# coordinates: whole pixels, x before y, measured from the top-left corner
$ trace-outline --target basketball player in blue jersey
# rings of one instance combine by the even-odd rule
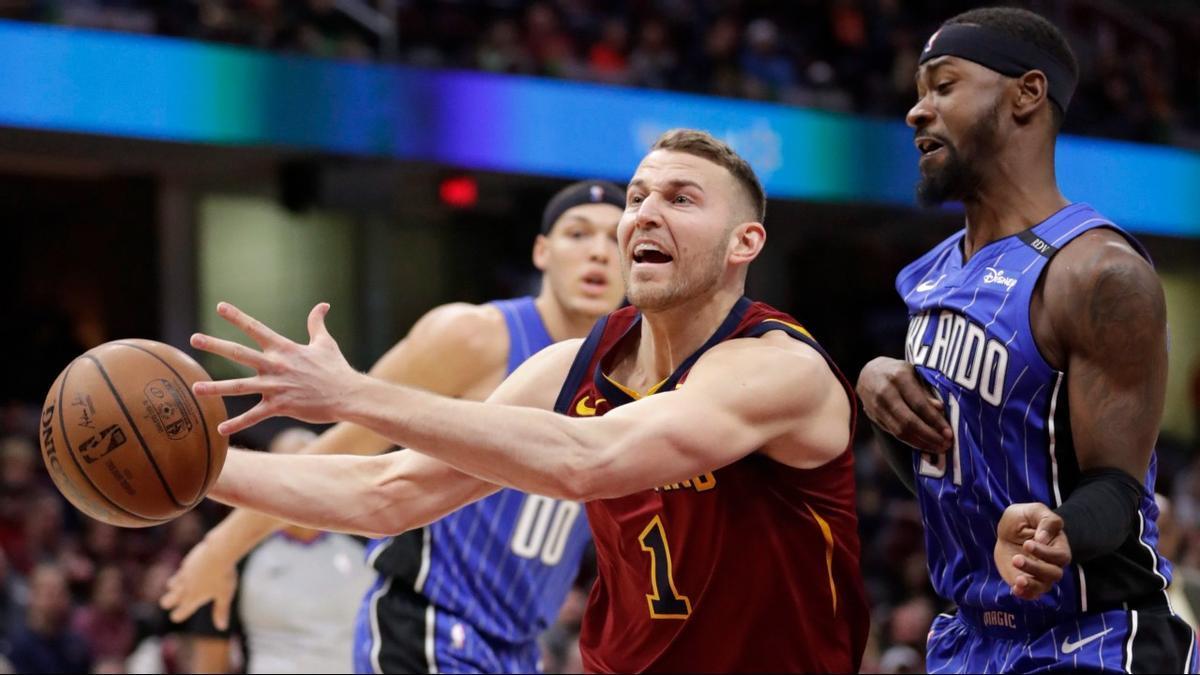
[[[380,576],[365,598],[356,629],[355,668],[356,672],[532,672],[540,670],[540,650],[536,638],[554,619],[579,570],[579,564],[590,535],[581,504],[506,489],[459,510],[424,528],[370,543],[368,557]],[[585,336],[597,318],[617,308],[623,297],[614,232],[625,205],[625,192],[609,182],[583,181],[564,188],[547,205],[533,251],[533,263],[544,274],[540,295],[476,305],[452,304],[436,308],[417,321],[408,336],[382,357],[370,372],[375,377],[462,399],[482,400],[523,361],[553,342]],[[227,626],[230,599],[237,583],[235,563],[283,523],[255,512],[239,509],[222,522],[186,557],[161,602],[178,622],[212,599],[215,623]],[[342,423],[326,432],[305,451],[324,454],[379,454],[393,447],[388,441],[360,427]]]
[[[1170,607],[1166,592],[1172,569],[1156,550],[1153,449],[1163,409],[1167,360],[1164,293],[1141,245],[1088,204],[1068,201],[1057,189],[1054,164],[1055,139],[1077,81],[1077,63],[1058,29],[1038,15],[1013,8],[971,10],[944,23],[924,47],[917,74],[918,100],[907,116],[921,157],[918,196],[926,205],[959,200],[965,205],[966,227],[898,273],[897,288],[911,316],[904,360],[878,358],[864,367],[857,387],[867,413],[898,457],[894,465],[911,483],[922,507],[929,569],[936,591],[957,605],[957,613],[936,618],[926,647],[929,672],[1030,672],[1069,668],[1131,672],[1194,672],[1197,666],[1196,636]]]

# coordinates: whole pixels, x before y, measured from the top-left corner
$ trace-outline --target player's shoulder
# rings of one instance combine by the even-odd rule
[[[1082,233],[1064,245],[1050,261],[1045,274],[1046,301],[1049,308],[1059,307],[1065,311],[1077,311],[1097,302],[1118,302],[1128,293],[1161,295],[1161,285],[1151,264],[1124,233],[1108,227],[1097,227]]]
[[[819,377],[826,373],[833,375],[826,358],[814,346],[803,340],[793,337],[783,330],[770,330],[756,337],[739,337],[723,341],[710,349],[697,361],[696,368],[707,370],[742,371],[761,374],[785,379]]]
[[[509,338],[505,320],[500,310],[493,305],[456,302],[438,306],[425,313],[414,325],[409,334],[409,339],[417,343],[436,345],[440,348],[471,354],[473,358],[488,359],[494,357],[503,360],[507,356]]]

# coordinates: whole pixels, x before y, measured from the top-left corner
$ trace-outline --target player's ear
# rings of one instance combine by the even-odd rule
[[[1036,112],[1044,105],[1049,105],[1048,94],[1048,82],[1044,73],[1039,70],[1032,70],[1015,79],[1016,92],[1013,101],[1013,114],[1019,124],[1024,124],[1031,121]]]
[[[730,262],[744,264],[753,261],[759,254],[765,244],[766,238],[765,228],[761,223],[752,221],[742,223],[734,227],[731,232],[731,239]]]
[[[532,253],[532,261],[536,269],[544,273],[548,266],[550,253],[549,252],[549,241],[547,235],[539,234],[535,240]]]

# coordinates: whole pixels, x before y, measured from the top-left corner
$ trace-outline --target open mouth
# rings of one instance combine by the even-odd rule
[[[916,139],[915,144],[923,159],[927,157],[931,156],[940,151],[945,147],[943,143],[931,137],[924,136]]]
[[[593,272],[585,275],[582,279],[583,288],[596,293],[602,293],[607,287],[609,283],[606,275],[598,272]]]
[[[632,259],[635,264],[663,264],[672,262],[673,258],[672,256],[664,252],[651,243],[640,243],[634,248]]]

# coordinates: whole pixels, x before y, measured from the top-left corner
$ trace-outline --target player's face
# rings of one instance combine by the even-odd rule
[[[919,68],[917,76],[918,100],[906,117],[906,121],[915,131],[915,142],[921,154],[919,164],[921,179],[917,187],[918,200],[924,205],[935,205],[950,200],[966,200],[977,194],[987,173],[988,163],[1002,144],[1000,128],[1004,78],[996,72],[964,59],[946,56],[931,60]]]
[[[740,204],[737,183],[726,169],[708,160],[690,154],[657,149],[642,161],[629,185],[626,208],[618,232],[621,255],[621,268],[630,302],[642,310],[663,310],[712,291],[725,275],[731,230],[743,219],[737,209]]]
[[[564,212],[552,227],[548,235],[538,236],[534,251],[534,265],[544,273],[544,281],[556,301],[568,312],[599,316],[613,311],[619,306],[624,294],[619,268],[619,259],[616,243],[616,229],[622,210],[610,204],[598,203],[575,206]]]

